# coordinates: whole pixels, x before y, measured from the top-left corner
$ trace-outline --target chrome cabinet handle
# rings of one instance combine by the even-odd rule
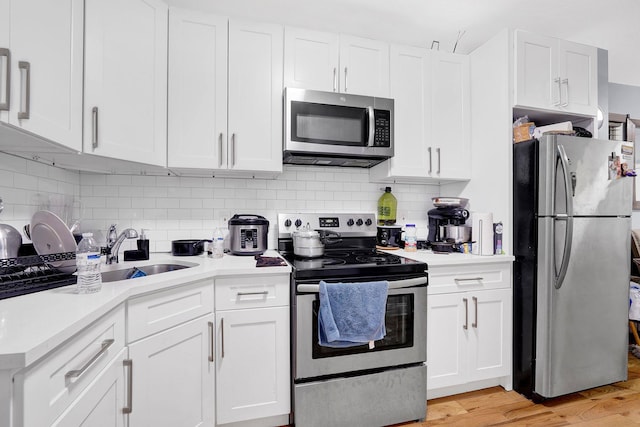
[[[98,107],[93,106],[92,111],[92,148],[95,150],[98,146],[98,113],[99,115]]]
[[[463,329],[466,330],[468,329],[468,300],[467,298],[463,298],[463,300],[465,308],[465,324],[463,325]]]
[[[225,354],[224,347],[224,318],[221,318],[220,326],[221,328],[221,358],[224,358],[224,352]]]
[[[237,292],[237,296],[257,295],[268,295],[268,291],[264,290],[266,291],[247,292]]]
[[[233,133],[231,139],[231,167],[234,167],[235,165],[236,149],[236,135],[237,134]]]
[[[429,169],[428,173],[431,174],[432,172],[432,148],[430,147],[428,147],[429,161]]]
[[[569,89],[568,78],[566,78],[561,80],[561,85],[564,85],[565,89],[566,87],[565,94],[565,102],[560,104],[563,107],[565,107],[569,105]]]
[[[336,92],[337,90],[337,69],[335,66],[333,69],[333,92]]]
[[[438,160],[437,164],[438,166],[437,172],[435,173],[440,174],[441,172],[441,150],[438,146],[438,148],[436,148],[436,152]]]
[[[18,113],[18,119],[30,119],[30,63],[25,61],[19,61],[18,66],[22,77],[21,84],[21,109]],[[22,108],[24,102],[24,110]]]
[[[132,381],[133,377],[132,372],[132,368],[133,362],[130,358],[123,361],[123,365],[128,368],[127,381],[127,403],[122,412],[125,414],[132,414],[132,394],[133,390]]]
[[[553,104],[555,106],[560,106],[562,101],[561,96],[561,79],[558,77],[553,80],[556,85],[557,83],[558,94],[557,101],[554,101]]]
[[[223,161],[222,161],[223,141],[223,134],[222,131],[219,135],[218,141],[219,141],[218,151],[219,157],[219,162],[218,167],[222,167]]]
[[[348,92],[348,81],[347,79],[348,71],[346,66],[344,70],[345,80],[345,92]]]
[[[108,349],[111,345],[115,342],[114,339],[107,339],[102,342],[100,350],[89,359],[80,369],[68,371],[65,375],[65,379],[74,379],[79,377],[85,373],[89,367],[93,365]]]
[[[472,278],[454,278],[454,282],[475,281],[482,281],[485,279],[482,277],[474,277]]]
[[[6,58],[5,79],[5,102],[0,102],[0,111],[8,111],[10,108],[10,95],[11,91],[10,90],[11,56],[10,50],[6,48],[0,48],[0,57]]]
[[[214,343],[215,339],[214,332],[214,326],[213,322],[208,322],[209,337],[210,341],[209,356],[208,358],[209,362],[214,362],[215,358],[214,357]]]
[[[475,328],[479,327],[478,326],[478,301],[477,297],[473,296],[472,299],[474,303],[475,313],[475,320],[473,324],[472,322],[472,327]]]

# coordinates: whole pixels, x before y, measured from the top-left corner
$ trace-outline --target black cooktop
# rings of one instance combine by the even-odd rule
[[[297,256],[291,252],[281,252],[281,255],[293,266],[293,278],[298,279],[323,279],[337,277],[374,277],[380,279],[390,278],[399,275],[407,275],[424,274],[427,268],[425,263],[372,249],[338,249],[325,252],[324,256],[315,258],[306,258]]]

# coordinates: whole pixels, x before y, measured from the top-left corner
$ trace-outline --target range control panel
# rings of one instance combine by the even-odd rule
[[[289,238],[292,232],[302,228],[307,227],[312,230],[329,230],[339,233],[345,237],[375,237],[377,232],[375,213],[287,213],[285,214],[278,214],[278,230],[279,234],[278,238]]]

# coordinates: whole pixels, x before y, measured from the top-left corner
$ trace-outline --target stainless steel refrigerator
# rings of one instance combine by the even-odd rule
[[[630,238],[633,178],[624,176],[619,164],[626,162],[633,168],[633,143],[554,135],[514,144],[513,198],[514,202],[514,292],[513,363],[514,389],[534,400],[554,397],[624,380],[627,374]]]

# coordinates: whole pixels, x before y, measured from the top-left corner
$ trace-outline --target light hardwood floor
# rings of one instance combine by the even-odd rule
[[[496,387],[428,401],[427,420],[420,423],[404,423],[401,427],[459,426],[464,427],[487,426],[560,426],[573,425],[587,427],[596,426],[600,427],[611,426],[619,427],[630,426],[640,426],[640,360],[629,353],[629,372],[627,381],[572,394],[535,404],[514,391],[506,392],[501,387]]]

